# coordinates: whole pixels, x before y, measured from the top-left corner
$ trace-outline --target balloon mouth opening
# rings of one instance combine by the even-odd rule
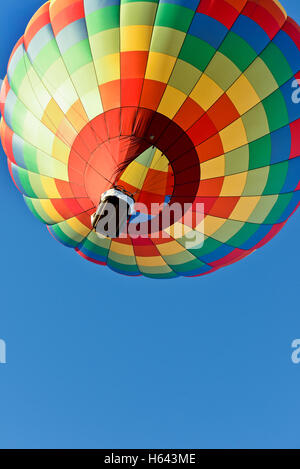
[[[82,187],[96,211],[101,195],[115,185],[121,185],[129,192],[134,195],[135,201],[145,205],[148,215],[157,216],[162,212],[166,206],[176,203],[183,206],[188,203],[192,204],[196,200],[200,179],[200,168],[199,157],[193,143],[183,129],[172,120],[161,114],[147,110],[135,110],[139,113],[134,128],[126,130],[129,120],[128,112],[132,117],[132,108],[122,108],[121,117],[118,110],[118,121],[116,126],[116,111],[108,111],[98,116],[82,129],[73,144],[68,164],[70,184],[76,191],[78,186]],[[155,214],[153,204],[160,207]]]

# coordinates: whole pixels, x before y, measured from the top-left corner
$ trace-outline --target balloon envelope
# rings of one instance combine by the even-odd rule
[[[11,176],[31,211],[44,223],[55,238],[87,259],[127,275],[157,278],[189,277],[207,274],[243,258],[270,241],[300,204],[300,95],[298,88],[300,61],[300,29],[276,0],[55,0],[44,4],[34,15],[12,53],[1,93],[1,136]],[[140,207],[129,221],[129,235],[114,239],[100,237],[92,230],[91,216],[96,210],[101,194],[113,186],[115,182],[134,195]],[[184,217],[176,215],[168,222],[162,221],[173,203],[182,208]],[[141,225],[149,228],[147,235],[138,234]],[[158,219],[158,223],[151,229],[150,222]]]

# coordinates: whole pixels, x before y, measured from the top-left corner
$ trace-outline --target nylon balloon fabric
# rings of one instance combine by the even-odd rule
[[[1,92],[1,137],[11,176],[30,210],[44,223],[55,238],[88,260],[126,275],[156,278],[192,277],[207,274],[242,259],[271,240],[281,229],[300,204],[300,110],[298,86],[300,79],[300,29],[276,0],[55,0],[44,4],[34,15],[12,53]],[[129,226],[150,221],[158,215],[152,207],[156,203],[162,213],[171,203],[190,204],[194,213],[203,206],[201,223],[194,217],[184,228],[183,236],[174,236],[175,230],[185,222],[175,219],[153,236],[100,237],[92,230],[91,215],[95,212],[101,195],[115,183],[120,184],[149,209],[132,215]],[[202,241],[190,248],[187,242],[191,234],[202,234]]]

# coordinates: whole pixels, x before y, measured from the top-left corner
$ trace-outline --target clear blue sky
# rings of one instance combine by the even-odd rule
[[[127,278],[87,262],[52,239],[44,227],[29,212],[10,179],[2,150],[0,152],[1,272],[0,338],[7,342],[7,365],[0,365],[0,448],[163,448],[300,447],[299,425],[300,421],[300,367],[291,363],[291,341],[300,337],[299,278],[299,248],[300,211],[293,217],[279,235],[263,249],[235,265],[203,278],[156,281],[140,278]],[[41,0],[2,2],[0,21],[0,74],[4,76],[10,52]],[[282,0],[290,15],[300,22],[299,0]],[[99,293],[99,304],[94,304]]]

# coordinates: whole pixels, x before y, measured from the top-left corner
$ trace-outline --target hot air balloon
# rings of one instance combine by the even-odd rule
[[[272,239],[300,204],[300,106],[294,98],[300,78],[300,29],[276,0],[53,0],[44,4],[32,18],[12,53],[1,93],[1,137],[11,176],[32,213],[46,225],[52,236],[88,260],[126,275],[156,278],[192,277],[207,274],[242,259]],[[113,198],[107,191],[115,191],[114,202],[128,194],[125,225],[134,229],[159,219],[156,229],[146,235],[106,236],[95,231],[97,220],[101,219],[100,200],[104,204]],[[191,218],[174,216],[169,224],[160,224],[164,214],[175,203],[183,208],[188,203]],[[131,211],[130,199],[146,209]],[[189,246],[192,233],[199,241]]]

